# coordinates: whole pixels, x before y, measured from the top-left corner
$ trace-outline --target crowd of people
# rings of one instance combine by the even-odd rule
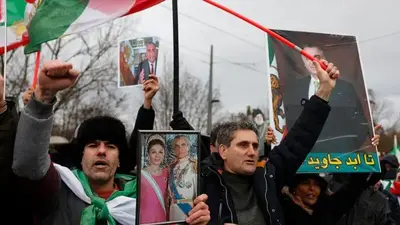
[[[194,198],[186,219],[186,224],[197,225],[209,224],[222,225],[234,224],[245,225],[308,225],[312,224],[385,225],[400,224],[398,200],[393,194],[400,193],[397,180],[383,189],[380,180],[395,170],[397,175],[398,161],[382,159],[382,173],[335,174],[323,176],[319,174],[295,174],[315,144],[330,113],[329,98],[340,72],[333,64],[322,60],[328,67],[323,71],[318,62],[314,62],[319,85],[314,95],[302,101],[303,110],[281,143],[270,150],[270,144],[276,140],[271,129],[267,130],[264,143],[260,143],[259,130],[252,121],[241,120],[217,123],[209,137],[201,136],[200,186],[199,195]],[[128,141],[126,137],[126,128],[119,119],[109,116],[97,116],[86,120],[80,124],[72,141],[67,144],[68,159],[49,155],[49,143],[54,119],[53,106],[57,100],[57,93],[72,86],[80,74],[70,63],[53,60],[45,63],[39,73],[38,86],[24,95],[24,108],[17,112],[14,102],[2,100],[0,104],[0,189],[4,195],[3,199],[2,224],[95,225],[127,225],[136,224],[137,193],[136,164],[138,160],[136,152],[139,130],[152,130],[156,113],[152,107],[152,101],[160,87],[156,76],[152,75],[143,83],[144,101],[138,112],[134,129]],[[181,113],[175,113],[170,124],[173,130],[194,130]],[[146,223],[164,222],[165,218],[152,217],[149,213]],[[375,146],[379,144],[379,136],[374,136],[370,143]],[[265,146],[265,154],[259,155],[259,145]],[[4,96],[4,85],[0,85],[0,96]],[[4,82],[0,75],[0,83]]]

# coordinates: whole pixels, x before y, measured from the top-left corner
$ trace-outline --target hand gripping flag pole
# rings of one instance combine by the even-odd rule
[[[303,49],[286,39],[275,32],[269,29],[250,19],[226,7],[222,5],[211,0],[203,0],[206,2],[230,14],[235,16],[256,27],[265,32],[272,37],[278,40],[289,47],[296,50],[301,54],[308,59],[312,61],[317,61],[325,71],[327,69],[327,65],[313,57],[313,56],[304,51]]]

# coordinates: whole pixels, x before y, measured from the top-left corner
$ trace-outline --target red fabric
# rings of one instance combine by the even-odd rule
[[[107,191],[98,191],[94,190],[96,194],[100,197],[104,199],[108,199],[114,191],[118,191],[119,189],[119,188],[115,183],[115,186],[113,190]]]
[[[395,195],[398,196],[400,196],[400,183],[399,181],[395,181],[394,183],[393,181],[393,185],[394,186],[390,187],[390,192]]]
[[[13,50],[14,50],[20,47],[27,45],[29,42],[29,37],[25,34],[24,33],[23,39],[21,41],[13,43],[7,46],[7,52]],[[0,47],[0,55],[3,55],[5,52],[5,47],[3,46],[4,47]]]
[[[136,3],[134,5],[124,16],[138,12],[139,12],[146,9],[156,5],[164,1],[165,0],[136,0]]]

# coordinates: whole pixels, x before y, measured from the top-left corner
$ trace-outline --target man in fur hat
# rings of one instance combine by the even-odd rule
[[[122,167],[128,150],[125,127],[121,121],[115,118],[107,116],[98,116],[84,121],[79,127],[74,148],[82,153],[81,162],[72,170],[51,162],[50,158],[47,152],[50,138],[53,119],[54,115],[52,109],[55,102],[57,92],[70,87],[77,79],[79,72],[73,69],[72,64],[54,60],[45,63],[39,75],[39,84],[28,103],[22,112],[18,126],[14,151],[13,170],[16,175],[27,179],[26,187],[35,200],[36,212],[40,224],[74,225],[83,224],[101,225],[105,224],[118,225],[134,225],[136,220],[136,177],[118,173],[118,168]],[[207,205],[203,202],[207,200],[207,195],[201,195],[194,200],[195,206],[186,221],[190,224],[207,224],[210,218]],[[144,87],[149,84],[150,80],[145,82]]]

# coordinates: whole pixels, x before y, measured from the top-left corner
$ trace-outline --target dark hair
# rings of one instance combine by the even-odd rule
[[[185,139],[189,147],[191,144],[189,138],[185,135],[178,134],[180,135],[176,135],[172,141],[171,144],[172,147],[174,147],[176,140],[181,139]]]
[[[254,132],[258,137],[258,131],[252,122],[250,121],[244,120],[246,121],[233,121],[222,123],[219,128],[217,136],[217,140],[216,140],[218,144],[222,144],[229,147],[234,137],[234,133],[239,130],[250,130]]]
[[[148,151],[148,154],[152,146],[153,147],[155,145],[161,145],[165,150],[165,146],[164,142],[158,139],[155,139],[151,140],[148,144],[147,153]]]
[[[265,120],[265,117],[263,113],[260,109],[256,108],[257,109],[254,109],[252,113],[252,117],[254,118],[259,114],[261,114],[264,120]]]
[[[322,48],[320,46],[313,44],[304,44],[302,47],[302,49],[309,48],[316,48],[321,52],[322,56],[324,56],[324,52]]]
[[[219,131],[221,127],[221,124],[219,123],[215,125],[214,126],[211,131],[210,134],[210,145],[216,146],[217,144],[217,136]]]
[[[154,42],[150,41],[148,43],[147,41],[146,47],[151,44],[154,45],[155,48],[157,48],[157,46]]]
[[[89,143],[93,141],[99,140],[106,141],[117,146],[119,151],[120,168],[116,171],[123,173],[129,172],[129,167],[137,162],[131,162],[135,159],[128,149],[128,145],[126,137],[126,132],[124,124],[119,119],[109,116],[97,116],[88,119],[83,122],[79,127],[76,138],[74,141],[76,143],[77,149],[82,156],[85,146]],[[80,164],[76,166],[81,170],[81,166]]]
[[[321,190],[321,193],[325,192],[328,186],[328,182],[323,178],[317,174],[296,174],[290,181],[288,185],[289,189],[290,192],[293,193],[297,186],[303,182],[309,179],[311,179],[317,182]]]

